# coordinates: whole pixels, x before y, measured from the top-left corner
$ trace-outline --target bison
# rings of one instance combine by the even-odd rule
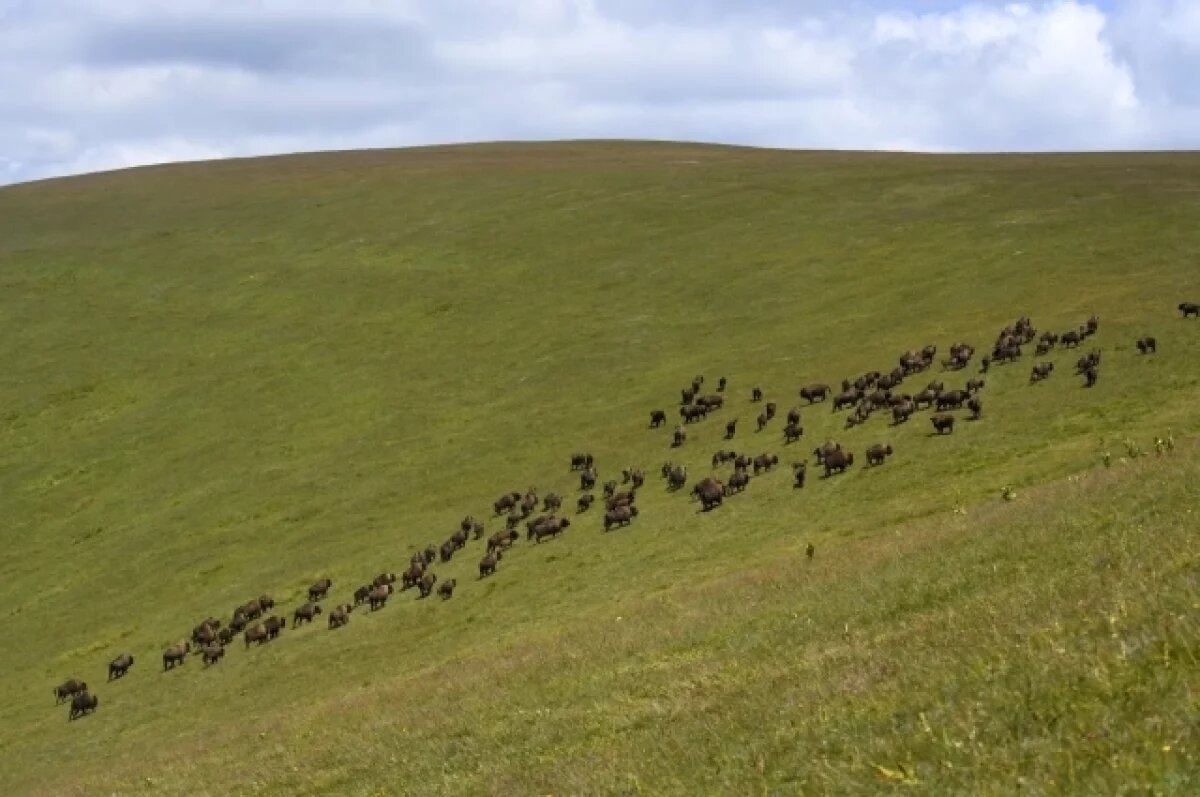
[[[841,444],[832,440],[828,440],[823,444],[815,448],[813,452],[818,464],[824,464],[825,460],[829,455],[842,450]]]
[[[760,454],[753,459],[753,468],[755,475],[764,470],[769,471],[778,463],[779,459],[777,455]]]
[[[668,482],[668,489],[677,490],[683,487],[686,482],[687,476],[687,470],[685,466],[674,466],[669,471],[667,476]]]
[[[555,537],[562,533],[570,524],[570,518],[552,518],[529,532],[535,541],[535,542],[540,543],[544,537]]]
[[[793,467],[794,489],[799,488],[803,488],[805,484],[807,467],[806,462],[798,462]]]
[[[931,417],[931,422],[937,434],[952,433],[955,420],[953,416],[946,414],[939,414]]]
[[[393,591],[393,586],[389,584],[387,585],[381,585],[373,588],[368,595],[368,602],[371,610],[374,611],[384,607],[389,597]]]
[[[294,611],[293,620],[293,628],[304,622],[312,622],[314,617],[322,613],[322,609],[319,605],[312,602],[308,602],[300,606]]]
[[[726,495],[730,495],[736,492],[742,492],[748,485],[750,478],[749,474],[744,470],[735,470],[728,480],[725,487]]]
[[[665,411],[661,409],[651,410],[650,417],[650,428],[657,428],[666,422],[667,416]]]
[[[418,584],[419,595],[419,599],[427,598],[432,592],[437,580],[436,574],[432,573],[425,573],[420,580]]]
[[[893,447],[889,444],[876,444],[869,447],[866,452],[866,456],[868,465],[873,466],[882,465],[887,458],[893,454]]]
[[[594,497],[590,492],[579,497],[577,504],[577,512],[582,513],[588,510],[594,502]]]
[[[852,453],[839,449],[834,451],[825,453],[823,461],[826,479],[836,473],[844,473],[847,468],[854,463],[854,457]]]
[[[447,600],[452,597],[456,584],[456,579],[448,579],[448,580],[440,584],[438,588],[438,593],[442,600]]]
[[[1145,336],[1138,339],[1136,343],[1136,346],[1140,353],[1144,354],[1156,352],[1156,338],[1152,336]]]
[[[591,467],[594,461],[594,457],[589,453],[576,453],[571,456],[570,465],[571,470],[580,470]]]
[[[318,601],[324,598],[331,587],[333,582],[328,578],[323,578],[310,586],[308,590],[308,596],[310,601]]]
[[[973,394],[979,392],[985,385],[985,380],[978,378],[970,378],[966,384],[966,391]]]
[[[128,653],[124,653],[112,660],[109,665],[108,679],[109,681],[123,677],[134,663],[134,657]]]
[[[725,432],[725,439],[728,440],[733,439],[736,433],[736,428],[738,420],[737,418],[730,420],[726,423]]]
[[[521,499],[521,495],[517,492],[512,492],[502,496],[493,503],[494,514],[498,516],[514,508]]]
[[[762,402],[764,394],[761,388],[756,385],[752,390],[752,402]]]
[[[799,440],[803,433],[803,429],[798,422],[790,422],[783,428],[784,440],[785,444],[791,443]]]
[[[636,506],[628,505],[623,505],[606,512],[603,520],[605,531],[609,531],[614,526],[626,526],[630,524],[633,518],[638,515],[638,510]]]
[[[1178,308],[1182,314],[1183,318],[1187,318],[1191,316],[1195,316],[1200,317],[1200,303],[1192,302],[1183,302],[1178,305]]]
[[[177,665],[183,665],[186,661],[187,655],[191,649],[191,644],[187,641],[183,641],[166,649],[162,655],[163,665],[164,671],[172,669]]]
[[[677,448],[682,446],[686,440],[686,432],[682,427],[677,425],[675,431],[674,429],[672,446]]]
[[[823,401],[827,398],[831,391],[829,386],[825,384],[811,384],[800,389],[799,395],[810,404]]]
[[[967,403],[967,408],[972,412],[971,420],[977,420],[981,417],[982,411],[982,400],[977,396],[973,396]]]
[[[212,665],[225,656],[225,649],[218,645],[209,645],[202,648],[203,660],[206,665]]]
[[[348,604],[342,604],[332,610],[328,616],[328,625],[329,629],[339,628],[348,624],[353,607]]]
[[[87,686],[86,682],[72,678],[62,683],[53,689],[56,699],[56,705],[62,702],[68,698],[87,690]]]
[[[718,479],[707,477],[694,485],[692,492],[693,496],[699,498],[702,504],[703,511],[708,511],[718,506],[722,503],[724,495],[724,486]]]
[[[580,474],[580,491],[588,491],[594,489],[598,479],[598,472],[593,468],[588,468]]]
[[[84,690],[74,695],[71,701],[69,712],[68,720],[71,721],[90,712],[95,711],[98,706],[98,697]]]
[[[502,553],[498,550],[489,553],[482,558],[479,564],[479,574],[480,579],[491,575],[495,573],[497,564],[502,557]]]

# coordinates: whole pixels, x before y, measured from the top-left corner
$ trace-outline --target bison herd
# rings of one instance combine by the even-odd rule
[[[945,373],[965,370],[976,355],[975,347],[962,341],[950,345],[947,356],[937,361],[938,346],[931,344],[899,354],[892,367],[843,378],[837,392],[827,383],[806,384],[798,392],[807,407],[830,400],[833,411],[848,410],[846,429],[865,423],[875,414],[885,412],[893,427],[906,423],[921,410],[930,410],[931,436],[952,435],[957,417],[951,411],[967,409],[973,421],[982,418],[984,377],[991,367],[1018,361],[1031,343],[1038,358],[1058,349],[1077,348],[1098,332],[1099,319],[1094,316],[1078,326],[1059,333],[1037,331],[1027,316],[1001,329],[990,350],[979,359],[978,375],[965,380],[961,388],[948,388],[940,378],[905,393],[904,386],[938,362]],[[431,544],[413,553],[403,574],[383,573],[353,590],[352,602],[339,604],[326,615],[329,630],[345,627],[356,608],[366,605],[373,612],[384,608],[393,594],[415,588],[419,600],[427,598],[436,590],[442,601],[453,598],[456,580],[440,581],[432,569],[434,561],[448,562],[471,541],[484,538],[486,525],[469,514],[440,546]],[[288,625],[283,617],[272,613],[276,602],[265,594],[234,607],[227,623],[211,616],[194,627],[190,635],[167,647],[161,655],[164,673],[184,665],[190,656],[199,654],[207,667],[223,660],[226,648],[240,634],[246,648],[264,645],[278,638]],[[563,535],[573,526],[571,518],[559,515],[564,499],[553,491],[542,496],[532,487],[524,491],[507,491],[492,502],[493,517],[503,518],[504,529],[489,535],[477,569],[481,580],[495,574],[503,557],[520,539],[519,525],[525,523],[525,542],[537,545]],[[629,526],[640,517],[636,497],[645,484],[645,471],[635,467],[621,469],[621,481],[606,480],[600,499],[593,492],[601,478],[592,453],[572,454],[569,469],[578,473],[580,494],[574,503],[577,516],[589,513],[598,500],[603,507],[602,526],[605,532]],[[712,455],[712,470],[733,466],[728,475],[708,475],[693,484],[690,494],[704,512],[718,508],[730,497],[745,492],[753,476],[771,472],[780,462],[779,456],[765,452],[753,455],[722,449]],[[687,444],[686,426],[701,423],[726,406],[727,379],[721,376],[714,393],[703,394],[704,376],[697,376],[680,392],[679,423],[671,433],[671,447],[680,448]],[[94,711],[100,703],[84,681],[72,678],[53,688],[56,704],[70,700],[69,721]],[[811,451],[826,479],[845,472],[855,464],[855,454],[831,438]],[[311,623],[324,612],[319,602],[327,598],[335,582],[323,577],[307,588],[307,600],[292,612],[292,629]],[[1077,360],[1075,372],[1088,388],[1097,383],[1102,352],[1095,348]],[[756,420],[756,436],[766,431],[778,415],[776,402],[765,402],[761,386],[751,389],[751,403],[764,406]],[[658,469],[668,492],[676,492],[687,486],[687,466],[667,461]],[[800,405],[788,410],[782,428],[782,446],[798,442],[804,434]],[[864,451],[867,466],[881,467],[895,453],[891,443],[874,443]],[[117,681],[128,674],[136,659],[124,652],[108,664],[108,681]],[[1052,378],[1054,363],[1040,360],[1031,366],[1030,385]],[[793,488],[805,488],[808,465],[803,459],[792,464]],[[1143,356],[1157,352],[1157,339],[1146,335],[1135,342]],[[650,429],[665,426],[668,411],[655,408],[650,414]],[[1200,303],[1185,302],[1178,306],[1184,317],[1200,317]],[[737,437],[737,417],[726,420],[724,440]],[[805,551],[811,560],[812,544]]]

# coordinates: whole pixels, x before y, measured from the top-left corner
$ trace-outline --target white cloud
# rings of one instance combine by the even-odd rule
[[[168,5],[134,0],[50,0],[5,6],[0,4],[0,182],[162,161],[290,151],[505,138],[650,137],[801,147],[896,148],[937,151],[1195,147],[1200,141],[1200,4],[1192,0],[1139,0],[1112,8],[1078,0],[1048,0],[1004,4],[862,0],[830,9],[827,3],[750,0],[734,4],[707,0],[512,0],[506,3],[483,0],[345,0],[336,4],[307,0],[181,0]]]

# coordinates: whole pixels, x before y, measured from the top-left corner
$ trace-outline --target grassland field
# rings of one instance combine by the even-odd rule
[[[0,794],[265,794],[1195,794],[1200,787],[1200,563],[1195,546],[1200,490],[1200,320],[1180,318],[1178,302],[1200,300],[1200,156],[1194,153],[972,156],[800,152],[646,142],[563,142],[331,153],[138,169],[0,188],[0,536]],[[578,494],[568,458],[592,451],[604,480],[633,465],[651,472],[632,526],[605,534],[595,509],[552,542],[518,542],[490,579],[476,578],[482,541],[432,569],[460,586],[449,602],[403,594],[332,632],[321,621],[249,651],[237,640],[221,663],[162,672],[160,652],[202,620],[268,591],[288,618],[315,578],[333,578],[328,608],[380,571],[400,571],[414,550],[446,539],[466,513],[501,529],[490,503],[509,489]],[[879,417],[848,431],[827,403],[803,408],[804,439],[785,447],[781,419],[755,434],[754,384],[786,413],[801,386],[891,367],[904,350],[965,339],[985,351],[1001,327],[1026,314],[1039,330],[1065,331],[1097,314],[1103,363],[1094,389],[1070,373],[1078,352],[1055,350],[1052,378],[1029,386],[1030,355],[986,374],[983,418],[934,438],[925,411],[898,428]],[[708,514],[656,476],[664,459],[687,464],[693,482],[724,447],[779,454],[782,466]],[[726,405],[669,448],[679,391],[696,373],[730,379]],[[830,436],[856,452],[885,441],[896,450],[885,466],[817,479],[810,450]],[[50,689],[69,676],[86,679],[102,702],[96,712],[69,724]],[[105,684],[107,661],[126,650],[137,660],[125,679]],[[941,378],[957,386],[977,369],[940,375],[936,366],[903,389]],[[795,491],[786,465],[808,456],[809,484]],[[1160,351],[1143,357],[1132,344],[1150,333]],[[656,407],[672,418],[662,430],[646,428]],[[723,422],[738,417],[738,436],[726,444]]]

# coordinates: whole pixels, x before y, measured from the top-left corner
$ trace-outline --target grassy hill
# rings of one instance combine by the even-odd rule
[[[0,618],[0,792],[7,794],[859,794],[903,787],[930,794],[1196,792],[1200,679],[1200,562],[1194,545],[1200,478],[1200,321],[1179,318],[1179,301],[1200,301],[1200,154],[949,157],[785,152],[687,145],[589,142],[342,153],[147,168],[0,189]],[[202,620],[269,591],[288,618],[315,578],[334,579],[329,608],[381,571],[401,571],[415,549],[445,540],[468,513],[499,529],[490,503],[510,489],[577,494],[570,453],[593,451],[604,479],[631,464],[651,471],[634,525],[605,534],[595,509],[553,542],[518,542],[490,579],[476,579],[482,541],[432,570],[459,583],[453,600],[417,600],[411,591],[331,632],[319,621],[250,651],[237,639],[223,662],[162,672],[160,652]],[[879,416],[849,431],[828,403],[803,408],[804,439],[785,447],[781,419],[755,434],[754,384],[786,412],[802,385],[891,368],[904,350],[963,339],[986,351],[1001,327],[1026,314],[1040,330],[1065,331],[1098,314],[1101,380],[1089,390],[1071,372],[1078,352],[1055,350],[1051,379],[1029,386],[1030,355],[986,374],[983,419],[933,438],[927,412],[896,428]],[[709,514],[658,479],[663,460],[686,463],[694,482],[723,447],[778,454],[782,465]],[[729,377],[726,406],[669,447],[679,392],[697,374]],[[101,700],[98,712],[70,724],[50,689],[67,677],[85,678]],[[831,436],[860,455],[846,475],[820,480],[808,451]],[[104,684],[107,661],[126,650],[137,659],[126,679]],[[862,468],[864,448],[889,441],[897,453],[880,469]],[[969,372],[917,374],[902,389],[965,381]],[[808,455],[809,484],[794,491],[787,465]],[[1132,344],[1143,333],[1158,337],[1159,353],[1141,357]],[[667,427],[647,429],[654,408],[668,410]],[[1171,431],[1175,448],[1155,455],[1153,441]],[[738,417],[738,436],[723,442],[724,421]],[[1129,458],[1127,439],[1149,456]]]

